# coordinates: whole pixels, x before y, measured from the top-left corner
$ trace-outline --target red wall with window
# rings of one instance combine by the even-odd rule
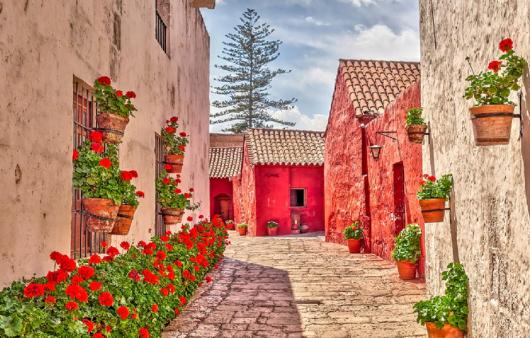
[[[210,213],[212,216],[216,214],[221,214],[221,200],[228,199],[230,206],[228,210],[228,215],[224,215],[226,219],[234,219],[233,198],[233,190],[232,181],[228,178],[210,178]]]

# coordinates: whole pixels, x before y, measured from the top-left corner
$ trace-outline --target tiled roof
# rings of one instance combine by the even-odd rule
[[[241,169],[243,149],[242,147],[218,147],[214,148],[209,148],[209,174],[210,178],[227,178],[237,176],[241,173]]]
[[[323,165],[324,159],[324,143],[323,132],[295,130],[277,129],[251,129],[247,131],[247,141],[250,160],[254,164],[273,164],[296,165]]]
[[[420,64],[416,62],[388,61],[358,60],[340,60],[340,68],[342,69],[348,90],[349,96],[358,115],[368,112],[372,113],[376,112],[382,114],[388,104],[392,103],[397,96],[413,83],[419,80],[420,76]]]

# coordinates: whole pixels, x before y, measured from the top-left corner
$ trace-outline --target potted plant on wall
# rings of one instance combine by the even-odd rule
[[[351,225],[347,227],[343,230],[343,234],[344,238],[347,242],[348,248],[350,253],[360,253],[361,247],[361,242],[364,237],[362,228],[360,226],[360,221],[354,221]]]
[[[269,236],[277,236],[278,232],[279,225],[278,222],[271,220],[270,220],[266,223],[267,231]]]
[[[235,230],[235,224],[233,220],[227,220],[225,223],[227,231],[228,230]]]
[[[420,188],[417,193],[424,221],[428,223],[439,222],[443,222],[445,213],[445,201],[449,198],[453,185],[453,179],[451,174],[447,174],[438,179],[434,176],[425,174],[420,180]]]
[[[395,246],[392,252],[392,257],[396,262],[400,279],[407,280],[414,279],[416,276],[416,266],[421,254],[420,244],[421,230],[418,224],[409,224],[399,233],[395,240]]]
[[[87,217],[87,227],[89,231],[96,232],[104,232],[108,233],[112,231],[117,216],[118,210],[123,198],[123,193],[120,186],[120,172],[119,168],[117,147],[111,144],[106,147],[102,144],[103,134],[93,130],[89,136],[89,140],[85,141],[79,148],[74,150],[73,157],[73,186],[81,191],[83,195],[82,204],[83,210]]]
[[[127,235],[129,232],[135,212],[139,203],[139,198],[144,196],[143,192],[139,191],[136,191],[136,187],[131,183],[131,179],[139,177],[136,170],[131,170],[129,171],[121,171],[120,176],[121,180],[120,180],[123,197],[122,202],[119,208],[116,221],[110,234],[121,235]]]
[[[178,186],[180,179],[176,179],[171,177],[164,171],[156,183],[157,192],[164,224],[169,225],[177,224],[181,222],[185,209],[193,209],[190,202],[190,198],[192,197],[191,193],[183,193]]]
[[[103,133],[105,142],[117,144],[120,143],[126,127],[129,121],[129,117],[134,115],[133,113],[136,109],[131,100],[137,96],[133,91],[123,92],[112,87],[111,80],[108,76],[100,76],[94,83],[94,95],[98,108],[97,121],[98,127]]]
[[[509,144],[511,127],[513,117],[514,103],[510,99],[511,93],[520,89],[519,80],[522,76],[527,62],[521,57],[515,54],[513,47],[513,43],[511,39],[507,38],[500,41],[499,48],[503,53],[498,60],[491,61],[488,66],[488,71],[482,72],[468,76],[466,80],[469,84],[465,91],[465,99],[474,99],[474,105],[470,110],[476,144],[477,146],[490,145]]]
[[[413,308],[417,315],[417,321],[421,324],[426,326],[429,338],[464,338],[464,333],[467,329],[468,303],[468,278],[461,263],[449,263],[448,270],[442,273],[442,279],[446,284],[446,290],[444,296],[436,296],[428,300],[421,301],[415,304]]]
[[[426,132],[427,126],[422,116],[423,109],[420,107],[418,108],[412,108],[407,111],[406,120],[406,128],[408,136],[409,141],[413,143],[422,144]]]
[[[244,223],[242,223],[237,225],[238,232],[240,236],[245,236],[247,233],[248,225]]]
[[[164,160],[166,164],[166,171],[169,173],[181,173],[183,164],[186,146],[189,142],[187,132],[181,132],[177,135],[178,123],[178,118],[174,116],[167,120],[166,125],[161,131],[161,135],[164,143],[166,155],[165,154]]]

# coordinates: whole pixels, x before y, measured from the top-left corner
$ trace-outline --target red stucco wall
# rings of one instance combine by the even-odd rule
[[[232,182],[227,178],[210,178],[210,213],[213,217],[213,215],[219,213],[219,206],[216,202],[216,197],[223,195],[233,198],[233,191]],[[230,215],[234,215],[233,206],[230,210]]]
[[[259,165],[255,166],[256,188],[256,224],[255,231],[251,234],[259,236],[266,235],[267,231],[266,226],[267,221],[272,220],[279,222],[279,235],[291,234],[291,213],[295,212],[300,214],[301,224],[305,224],[309,226],[309,231],[324,231],[324,221],[323,202],[324,198],[323,179],[323,166],[287,166]],[[290,188],[301,188],[306,189],[306,205],[303,207],[290,207]]]
[[[362,157],[362,129],[354,114],[349,97],[339,74],[332,105],[326,135],[325,172],[325,207],[326,241],[343,243],[341,231],[354,220],[368,216],[363,225],[365,229],[365,252],[372,252],[386,259],[391,259],[391,252],[394,246],[394,237],[401,230],[398,225],[394,193],[394,166],[402,162],[404,169],[404,207],[406,218],[404,224],[417,223],[423,228],[423,222],[415,194],[418,188],[418,179],[421,174],[422,163],[421,158],[421,145],[409,143],[405,128],[405,117],[407,109],[420,106],[420,90],[419,84],[411,86],[386,109],[385,113],[368,124],[365,132],[367,144],[378,144],[383,146],[379,160],[374,160],[368,152],[366,171],[367,178],[363,178]],[[380,135],[376,131],[398,131],[393,136],[398,138],[398,142]],[[420,275],[424,275],[424,254],[422,254],[420,265]],[[422,239],[422,252],[424,253],[423,237]],[[366,199],[365,188],[369,193]]]
[[[248,154],[248,148],[245,142],[243,149],[243,159],[241,176],[233,179],[234,208],[235,222],[238,223],[247,223],[249,226],[248,230],[249,234],[255,234],[256,216],[256,197],[255,182],[254,167],[251,165]]]

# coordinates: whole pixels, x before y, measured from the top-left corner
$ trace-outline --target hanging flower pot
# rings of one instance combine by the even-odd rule
[[[464,332],[459,329],[450,325],[451,324],[445,324],[442,328],[438,328],[434,323],[428,322],[425,324],[427,329],[428,335],[429,338],[463,338],[464,336]]]
[[[343,230],[343,234],[344,238],[347,242],[348,248],[350,253],[360,253],[361,249],[361,242],[364,237],[363,230],[360,225],[360,222],[356,220],[351,225],[347,227]]]
[[[161,208],[161,212],[163,217],[163,223],[166,225],[172,225],[176,224],[181,223],[183,214],[184,214],[184,210],[176,208]]]
[[[119,208],[116,221],[111,233],[115,235],[128,235],[136,209],[136,206],[122,204]]]
[[[422,117],[423,108],[412,108],[407,111],[406,120],[406,128],[408,136],[409,141],[413,143],[422,144],[427,129],[427,125]]]
[[[511,128],[513,118],[514,106],[507,104],[500,105],[486,105],[473,107],[468,110],[470,110],[476,146],[493,145],[497,145],[508,144],[510,140]]]
[[[240,236],[245,236],[247,233],[248,225],[243,223],[237,225],[237,229]]]
[[[110,233],[114,226],[120,205],[116,205],[111,199],[95,198],[83,198],[82,203],[83,209],[87,217],[87,229],[92,232],[99,232]]]
[[[442,198],[438,198],[432,199],[419,200],[421,210],[423,218],[425,223],[435,223],[444,221],[445,209],[445,205],[446,199]]]
[[[181,173],[183,167],[184,155],[180,155],[170,154],[164,156],[164,160],[166,164],[165,170],[169,173]]]
[[[96,118],[97,122],[98,128],[103,134],[103,140],[108,143],[117,144],[121,143],[122,138],[124,134],[125,129],[129,121],[129,118],[109,113],[103,112],[98,114]]]

